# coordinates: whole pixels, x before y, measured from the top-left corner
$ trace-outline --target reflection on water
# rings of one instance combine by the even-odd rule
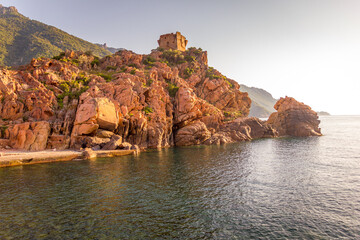
[[[13,167],[0,169],[0,239],[72,239],[76,238],[105,239],[142,239],[161,238],[200,239],[297,238],[306,239],[351,238],[355,239],[360,237],[360,187],[359,140],[360,132],[354,126],[360,126],[360,117],[346,118],[327,117],[323,119],[322,127],[325,137],[267,139],[244,143],[230,144],[219,146],[202,146],[168,149],[146,153],[136,157],[130,156],[92,161],[66,162]],[[336,128],[341,123],[341,129]]]

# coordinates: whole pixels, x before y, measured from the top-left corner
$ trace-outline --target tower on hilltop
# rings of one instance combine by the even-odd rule
[[[168,50],[168,49],[184,51],[186,50],[186,46],[188,42],[184,36],[179,32],[166,34],[160,36],[160,38],[158,41],[159,47]]]

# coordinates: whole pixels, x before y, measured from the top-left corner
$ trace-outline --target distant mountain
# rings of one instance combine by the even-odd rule
[[[330,116],[331,114],[327,112],[323,111],[320,111],[316,113],[320,116]]]
[[[126,50],[124,48],[120,48],[108,47],[106,43],[102,44],[100,44],[96,43],[96,45],[103,48],[104,49],[109,51],[114,54],[115,53],[122,50]]]
[[[28,18],[19,13],[15,7],[3,7],[0,3],[0,65],[14,66],[18,65],[27,64],[32,58],[45,57],[51,57],[57,55],[61,52],[67,50],[90,51],[95,55],[101,57],[112,54],[111,52],[101,47],[71,35],[59,29]]]
[[[253,87],[249,87],[245,85],[241,84],[240,85],[240,91],[245,92],[247,92],[252,101],[251,107],[249,116],[252,116],[262,118],[267,118],[273,112],[275,112],[274,106],[277,100],[273,98],[271,94],[263,89]]]

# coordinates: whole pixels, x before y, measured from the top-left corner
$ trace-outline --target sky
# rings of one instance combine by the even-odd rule
[[[335,115],[360,115],[360,0],[183,0],[179,1],[165,0],[60,0],[0,0],[0,4],[7,6],[14,6],[25,16],[59,28],[71,34],[95,43],[107,43],[108,46],[128,49],[141,54],[147,54],[157,47],[157,41],[162,34],[180,31],[188,40],[188,46],[200,47],[208,52],[209,65],[214,67],[228,77],[242,84],[265,89],[276,98],[290,96],[310,106],[316,111],[326,111]]]

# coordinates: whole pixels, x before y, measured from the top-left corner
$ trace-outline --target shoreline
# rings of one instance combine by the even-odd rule
[[[81,160],[89,160],[101,157],[113,157],[129,155],[138,153],[134,150],[104,150],[94,151],[86,149],[82,151],[70,150],[62,150],[58,151],[48,150],[32,152],[18,151],[7,151],[1,152],[0,159],[0,167],[9,167],[14,166],[35,164],[44,163],[64,161]]]

